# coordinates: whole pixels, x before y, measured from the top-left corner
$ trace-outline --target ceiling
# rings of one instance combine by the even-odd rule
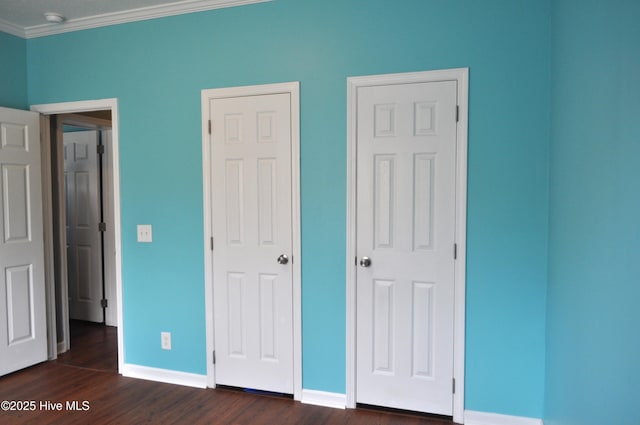
[[[31,38],[65,32],[154,18],[261,2],[271,0],[0,0],[0,30],[24,38]],[[52,24],[47,22],[44,16],[46,12],[58,13],[67,19],[63,24]]]

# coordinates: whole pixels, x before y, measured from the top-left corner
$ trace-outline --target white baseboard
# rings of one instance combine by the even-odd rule
[[[160,382],[186,386],[200,388],[207,388],[207,375],[202,375],[177,371],[149,367],[131,364],[123,364],[122,373],[123,376]]]
[[[345,409],[346,405],[346,394],[328,392],[304,389],[302,389],[301,403],[341,409]]]
[[[544,425],[542,419],[505,415],[499,414],[465,410],[464,415],[464,425]]]

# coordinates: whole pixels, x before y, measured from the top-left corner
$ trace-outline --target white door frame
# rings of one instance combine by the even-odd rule
[[[454,366],[455,392],[453,396],[453,421],[459,423],[463,423],[464,403],[465,317],[466,249],[467,134],[468,130],[468,67],[444,70],[354,77],[347,78],[347,223],[346,292],[347,342],[346,377],[347,407],[356,408],[356,268],[353,263],[356,256],[356,218],[357,192],[356,181],[357,151],[356,147],[357,137],[357,91],[358,87],[445,81],[457,81],[457,102],[459,109],[459,120],[457,124],[456,183],[456,209],[455,242],[457,246],[457,258],[455,262],[454,281]]]
[[[294,400],[300,400],[302,391],[302,365],[301,358],[302,354],[301,335],[301,249],[300,226],[300,115],[299,82],[284,83],[212,89],[204,89],[201,93],[202,119],[203,198],[204,218],[204,229],[203,246],[205,262],[206,343],[207,349],[207,385],[215,389],[215,368],[213,363],[214,339],[213,272],[213,258],[211,248],[212,229],[211,182],[211,156],[209,126],[211,99],[289,93],[291,101],[291,149],[292,195],[292,252],[293,306],[293,352]]]
[[[116,307],[116,317],[118,352],[118,372],[122,373],[124,361],[124,352],[122,298],[122,267],[121,234],[120,192],[119,161],[119,126],[118,103],[117,98],[105,99],[59,103],[32,105],[31,110],[46,116],[103,110],[111,110],[111,121],[112,135],[110,155],[105,155],[105,168],[107,184],[111,186],[111,193],[113,204],[105,209],[105,218],[113,220],[112,237],[105,237],[105,270],[115,270],[115,297],[112,301]],[[47,268],[47,300],[49,347],[49,358],[55,358],[56,347],[55,298],[51,296],[53,284],[51,271]],[[50,238],[52,234],[52,223],[50,217],[45,219],[45,236],[49,235],[49,242],[45,242],[45,260],[52,264],[53,252],[53,245]],[[45,211],[51,215],[52,207],[51,193],[44,195]],[[45,188],[51,188],[51,177],[49,169]],[[42,153],[47,155],[46,161],[50,162],[52,152],[48,149]],[[48,128],[44,134],[46,138],[48,132]],[[68,310],[65,318],[68,322]],[[108,225],[107,232],[110,230]],[[112,242],[113,246],[109,246]]]

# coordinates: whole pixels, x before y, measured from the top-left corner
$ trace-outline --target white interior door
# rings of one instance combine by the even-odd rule
[[[220,384],[293,394],[293,304],[292,281],[292,181],[291,158],[291,95],[287,93],[210,99],[212,192],[212,228],[214,237],[213,258],[213,281],[215,348],[215,383]]]
[[[453,403],[452,385],[453,375],[455,193],[456,149],[456,81],[359,87],[357,94],[357,209],[356,246],[359,264],[356,276],[356,402],[447,415],[452,415]]]
[[[45,302],[42,200],[39,117],[37,113],[0,108],[0,321],[0,375],[4,375],[47,359],[47,344]]]
[[[101,301],[103,295],[102,276],[102,254],[101,233],[99,229],[100,215],[100,203],[98,161],[97,154],[98,132],[97,130],[64,133],[64,154],[67,247],[69,318],[102,323],[104,319]]]

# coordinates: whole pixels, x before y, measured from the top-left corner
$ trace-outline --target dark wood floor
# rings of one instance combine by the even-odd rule
[[[65,364],[73,366],[99,370],[117,372],[118,367],[117,350],[117,328],[96,323],[74,320],[70,320],[71,349],[68,351],[58,356],[57,363]]]
[[[0,424],[69,424],[90,425],[111,424],[182,424],[285,425],[289,424],[316,425],[332,424],[351,425],[452,425],[451,421],[438,418],[363,409],[352,409],[342,410],[309,405],[287,399],[220,389],[198,389],[123,377],[102,359],[109,350],[94,341],[101,339],[99,335],[85,337],[95,343],[86,345],[81,354],[75,354],[72,349],[68,356],[61,356],[57,361],[47,362],[0,378],[0,400],[34,401],[35,411],[12,411],[0,410]],[[61,403],[61,411],[51,410],[55,403]],[[75,402],[79,410],[73,410],[66,404]],[[105,330],[93,329],[97,333]],[[91,329],[83,329],[88,334]]]

